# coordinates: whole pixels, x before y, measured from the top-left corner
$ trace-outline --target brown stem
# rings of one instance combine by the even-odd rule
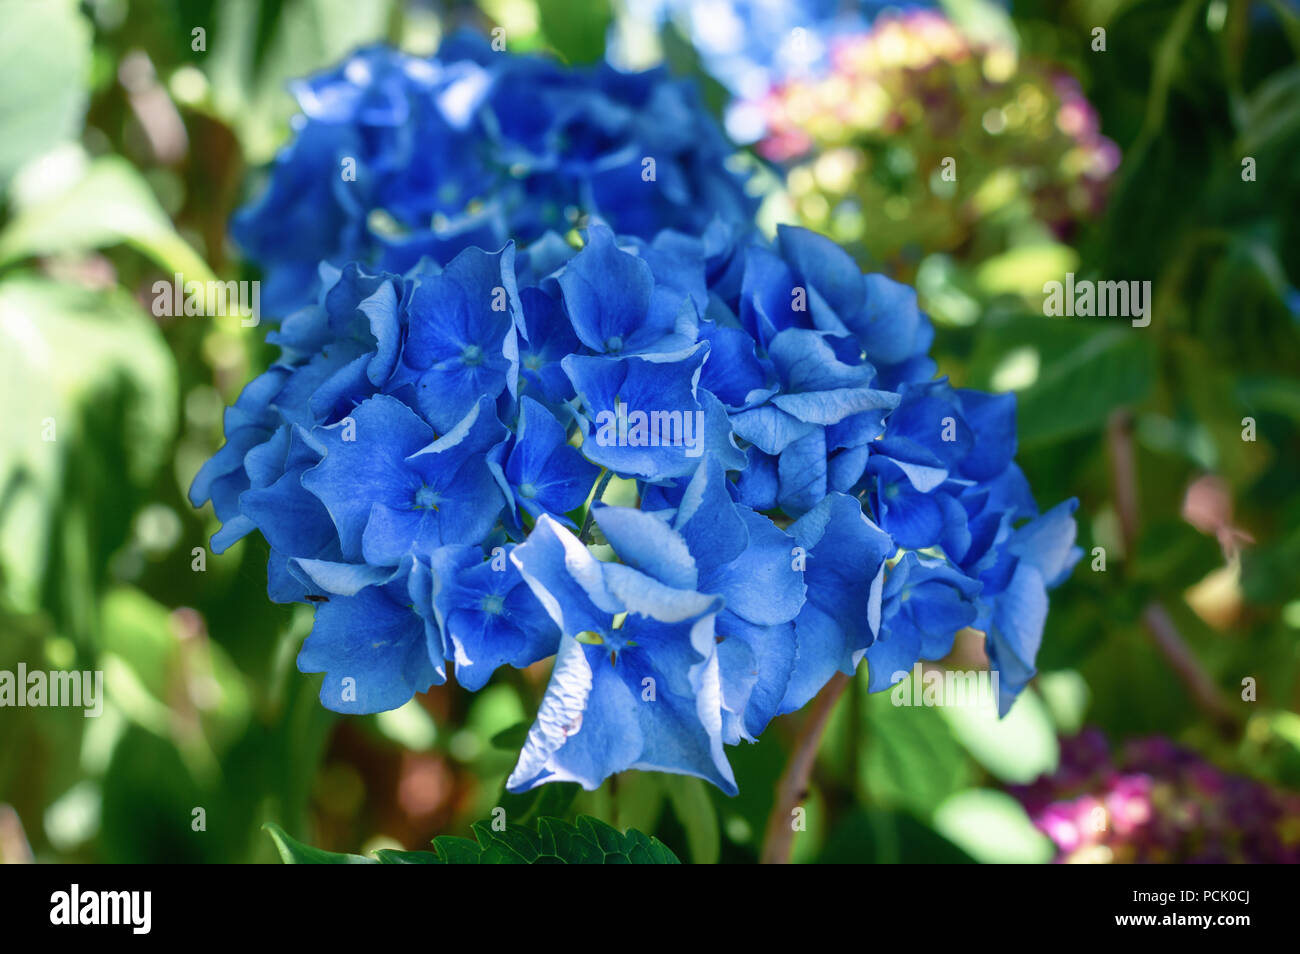
[[[1176,627],[1171,616],[1158,600],[1153,600],[1143,609],[1142,620],[1156,647],[1187,690],[1195,704],[1210,717],[1217,729],[1230,738],[1240,731],[1240,720]],[[1132,567],[1136,558],[1140,524],[1132,414],[1125,408],[1112,413],[1107,428],[1113,494],[1124,546],[1126,570]]]
[[[1133,417],[1127,410],[1121,409],[1113,413],[1108,423],[1107,429],[1113,493],[1125,551],[1125,559],[1130,562],[1134,559],[1139,527],[1136,464],[1133,437]]]
[[[1197,706],[1211,717],[1217,729],[1227,737],[1234,737],[1241,728],[1238,715],[1231,707],[1178,631],[1170,615],[1158,601],[1151,601],[1143,611],[1143,621],[1157,648],[1182,682]]]
[[[822,736],[835,705],[849,684],[851,677],[837,671],[815,698],[804,719],[787,765],[776,786],[774,804],[767,823],[761,860],[763,864],[789,864],[794,832],[792,821],[793,811],[806,798],[808,782]]]

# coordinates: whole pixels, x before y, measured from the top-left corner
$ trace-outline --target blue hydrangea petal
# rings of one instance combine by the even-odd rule
[[[657,515],[626,507],[597,506],[594,510],[594,519],[609,543],[624,563],[645,573],[667,586],[683,590],[694,590],[698,581],[697,566],[685,539]]]
[[[1048,587],[1054,587],[1066,578],[1082,555],[1082,550],[1075,545],[1076,526],[1073,515],[1078,505],[1077,499],[1071,498],[1017,529],[1007,547],[1007,551],[1037,569]]]
[[[315,428],[312,436],[325,450],[325,459],[302,475],[302,485],[321,500],[338,528],[343,555],[350,560],[360,560],[362,537],[374,503],[409,506],[420,487],[419,475],[406,463],[405,459],[433,441],[433,431],[414,411],[395,399],[381,395],[364,401],[348,418],[334,425]]]
[[[732,502],[723,468],[715,456],[711,455],[696,471],[684,491],[673,519],[673,527],[680,533],[697,564],[709,568],[735,560],[744,552],[750,541],[750,533],[740,509]]]
[[[638,721],[639,699],[597,647],[584,646],[571,636],[564,636],[561,641],[548,687],[517,763],[505,784],[511,792],[525,791],[548,781],[576,782],[589,791],[598,788],[608,776],[628,767],[637,759],[644,746]]]
[[[600,632],[609,627],[613,614],[622,612],[621,604],[606,590],[602,565],[578,539],[549,516],[543,515],[538,521],[527,541],[513,550],[510,557],[551,617],[563,632],[574,634],[586,631]]]
[[[325,672],[320,695],[321,704],[334,711],[352,713],[372,713],[401,707],[416,693],[426,691],[431,685],[445,681],[445,674],[430,660],[424,620],[412,609],[404,577],[385,584],[366,586],[349,596],[336,596],[318,605],[314,625],[298,656],[298,668],[304,672]]]
[[[673,332],[671,324],[647,325],[655,282],[649,265],[644,259],[619,249],[610,230],[602,225],[588,229],[586,246],[566,265],[558,280],[563,295],[565,307],[578,337],[592,351],[617,355],[649,345]]]
[[[741,514],[747,531],[748,545],[742,554],[727,563],[712,565],[700,575],[699,590],[724,597],[728,611],[756,626],[772,626],[794,620],[803,604],[806,590],[802,572],[796,571],[794,555],[795,540],[763,515],[745,509]]]

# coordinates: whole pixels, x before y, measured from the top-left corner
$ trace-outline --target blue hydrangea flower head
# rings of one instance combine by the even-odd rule
[[[593,789],[614,773],[636,768],[692,775],[735,793],[727,747],[756,741],[775,717],[802,708],[836,674],[865,670],[869,689],[885,690],[920,661],[947,658],[960,630],[982,632],[1004,712],[1035,675],[1050,593],[1078,562],[1072,500],[1040,513],[1016,457],[1015,397],[952,387],[928,355],[934,332],[910,288],[860,271],[842,248],[803,229],[784,228],[769,242],[745,225],[713,216],[701,225],[690,160],[678,158],[672,185],[627,221],[655,222],[653,235],[595,223],[575,233],[539,205],[528,229],[447,254],[392,255],[398,242],[348,218],[353,244],[300,253],[321,258],[268,339],[281,353],[225,413],[226,442],[195,476],[192,502],[214,504],[217,553],[256,531],[269,543],[268,596],[315,606],[315,624],[297,660],[301,671],[322,674],[321,703],[343,713],[381,712],[450,679],[476,692],[500,669],[552,660],[548,687],[508,785],[515,791],[565,779]],[[414,170],[411,157],[435,130],[475,137],[526,170],[490,196],[505,202],[543,187],[600,197],[595,167],[658,136],[645,113],[679,108],[663,77],[571,72],[546,61],[499,56],[462,37],[429,62],[373,49],[299,88],[306,115],[299,136],[328,136],[363,153],[385,209],[409,195],[412,223],[453,200],[435,169]],[[318,238],[334,243],[338,195],[320,198]],[[255,221],[292,191],[274,182]],[[673,196],[683,216],[663,226],[664,196]],[[285,158],[272,178],[298,174]],[[525,97],[528,111],[511,112],[510,97]],[[474,171],[454,164],[459,183]]]
[[[273,318],[287,315],[316,280],[318,262],[358,263],[402,273],[426,257],[443,264],[468,247],[499,248],[509,239],[530,243],[552,229],[564,233],[588,216],[648,241],[668,228],[698,235],[715,217],[731,223],[751,223],[757,202],[745,192],[745,179],[726,165],[734,149],[704,107],[691,83],[672,79],[664,69],[626,75],[607,65],[573,69],[544,58],[491,50],[487,40],[469,32],[449,36],[436,56],[424,59],[379,46],[359,50],[338,67],[291,85],[299,107],[292,140],[278,155],[257,198],[233,217],[232,233],[241,247],[266,273],[263,306]]]

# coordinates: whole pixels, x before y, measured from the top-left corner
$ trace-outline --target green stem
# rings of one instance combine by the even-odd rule
[[[605,469],[595,487],[592,498],[589,504],[579,536],[580,541],[585,544],[590,543],[589,532],[592,524],[595,504],[599,502],[612,476],[612,471]]]

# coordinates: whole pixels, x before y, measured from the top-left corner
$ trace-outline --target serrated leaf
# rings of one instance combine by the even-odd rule
[[[507,826],[501,831],[495,831],[490,823],[478,822],[471,827],[484,851],[499,850],[512,859],[517,859],[519,863],[533,863],[540,854],[539,839],[535,832],[521,826]]]
[[[548,818],[544,818],[539,820],[539,828],[554,857],[570,859],[570,863],[589,864],[603,864],[603,857],[596,845],[581,836],[573,826]]]
[[[534,821],[543,816],[562,818],[567,814],[581,788],[577,783],[554,783],[540,786],[524,793],[503,792],[498,801],[498,806],[504,810],[508,823],[520,825]]]
[[[442,863],[449,864],[477,864],[482,851],[474,840],[453,836],[439,836],[433,840],[433,846]]]
[[[576,826],[558,818],[542,817],[533,826],[509,825],[502,831],[494,830],[490,822],[478,822],[471,826],[477,840],[451,836],[437,836],[432,843],[433,851],[377,850],[377,861],[360,856],[325,851],[297,842],[272,823],[263,826],[271,835],[285,863],[325,864],[331,863],[436,864],[676,864],[680,861],[662,842],[633,829],[623,832],[589,816],[579,816]]]
[[[436,853],[424,851],[408,851],[393,849],[379,849],[375,853],[380,864],[439,864],[443,863]]]

